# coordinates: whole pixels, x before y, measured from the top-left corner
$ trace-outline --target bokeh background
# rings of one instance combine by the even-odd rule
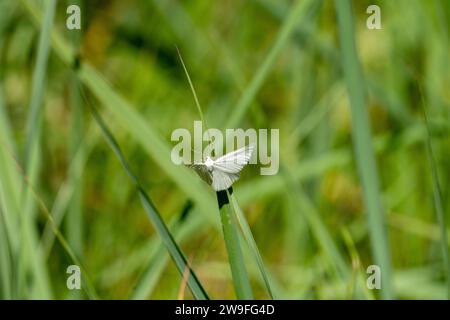
[[[444,249],[450,239],[441,239],[448,224],[450,204],[449,127],[450,113],[449,2],[436,0],[351,1],[353,26],[358,58],[349,62],[362,67],[364,82],[350,89],[346,80],[335,1],[307,1],[292,19],[297,2],[284,0],[208,1],[149,0],[57,1],[52,27],[54,38],[47,46],[41,38],[47,21],[42,16],[51,1],[23,0],[1,0],[0,5],[0,280],[2,298],[88,298],[86,291],[68,291],[66,267],[74,263],[60,239],[64,238],[81,262],[100,298],[178,299],[192,297],[188,289],[183,292],[182,278],[165,250],[142,207],[134,187],[89,112],[88,101],[99,110],[160,213],[171,229],[211,298],[229,299],[235,296],[217,208],[206,213],[197,209],[198,199],[214,199],[215,194],[204,185],[196,197],[168,173],[171,154],[159,152],[171,148],[170,135],[175,128],[190,128],[199,115],[176,51],[178,46],[192,79],[209,127],[223,128],[238,106],[248,106],[235,127],[280,129],[280,171],[277,176],[260,176],[258,166],[247,167],[235,187],[235,194],[251,228],[279,299],[380,299],[380,290],[366,289],[366,267],[376,263],[372,249],[371,227],[356,157],[352,136],[353,129],[349,91],[362,89],[370,123],[367,150],[374,149],[378,187],[389,244],[383,249],[392,267],[389,284],[394,298],[448,298]],[[252,257],[244,250],[255,298],[268,298]],[[77,3],[81,7],[82,29],[66,30],[67,5]],[[366,8],[371,4],[380,5],[382,30],[368,30]],[[55,237],[47,215],[51,214],[62,235]],[[95,73],[77,71],[88,64]],[[160,150],[151,131],[166,148]],[[190,202],[194,209],[185,210]]]

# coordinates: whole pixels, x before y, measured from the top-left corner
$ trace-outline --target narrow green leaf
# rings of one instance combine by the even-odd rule
[[[344,227],[341,231],[343,239],[346,245],[347,249],[352,261],[352,281],[349,281],[350,292],[349,299],[353,299],[357,298],[357,292],[353,292],[359,289],[362,290],[362,294],[366,299],[370,300],[374,300],[375,298],[373,291],[368,288],[366,283],[366,279],[367,275],[361,263],[361,259],[351,234],[349,230]],[[361,288],[357,287],[358,281],[361,285]]]
[[[187,270],[189,271],[187,283],[196,299],[205,300],[210,299],[194,272],[190,266],[181,250],[176,243],[153,204],[150,199],[142,188],[138,186],[139,196],[146,211],[155,227],[158,231],[163,241],[176,264],[181,276]]]
[[[83,289],[91,299],[97,299],[97,295],[94,288],[91,283],[86,271],[80,261],[76,256],[56,225],[43,200],[39,196],[27,177],[24,174],[13,154],[5,148],[0,148],[0,161],[4,157],[10,160],[7,164],[14,164],[14,166],[9,168],[8,173],[14,173],[15,179],[22,180],[15,183],[18,185],[22,182],[27,192],[35,203],[35,206],[39,206],[49,222],[52,229],[59,241],[62,247],[68,255],[72,262],[80,267],[82,276],[86,282],[86,289],[83,285]],[[44,256],[43,251],[38,242],[32,238],[34,231],[29,221],[21,221],[20,228],[23,228],[22,233],[23,238],[19,240],[20,249],[22,249],[24,254],[15,266],[17,282],[17,293],[14,294],[18,297],[23,297],[24,293],[28,297],[38,297],[43,298],[43,293],[39,287],[35,288],[30,292],[21,292],[24,290],[22,281],[27,265],[31,261],[23,261],[23,259],[32,259],[33,266],[40,269],[40,265],[44,265]],[[0,179],[0,200],[2,196],[2,181],[5,181],[6,179]],[[19,204],[15,207],[5,207],[9,209],[18,210]],[[34,251],[30,253],[31,244],[35,245]],[[3,178],[8,177],[8,174],[3,175],[0,171]],[[36,161],[31,158],[31,165]],[[1,162],[0,163],[0,169],[4,168]],[[44,272],[41,268],[37,273]],[[9,187],[7,190],[11,190]],[[15,214],[19,217],[19,214]]]
[[[207,124],[206,126],[206,121],[204,117],[200,103],[198,98],[193,84],[187,69],[185,65],[182,57],[180,52],[178,48],[177,47],[177,52],[181,63],[185,74],[187,78],[190,88],[194,98],[196,107],[201,119],[202,123],[208,128]]]
[[[274,299],[274,296],[271,287],[268,275],[261,256],[259,250],[248,223],[233,194],[232,193],[230,197],[232,210],[236,220],[238,222],[245,239],[255,259],[260,272],[271,299]]]
[[[338,276],[345,281],[348,280],[349,271],[345,260],[333,240],[332,236],[323,222],[319,214],[310,199],[306,195],[299,183],[293,179],[292,171],[285,167],[284,166],[283,171],[287,185],[288,194],[295,202],[300,212],[305,218],[315,238],[331,266],[334,267]]]
[[[217,216],[213,214],[215,207],[213,198],[206,185],[196,177],[193,171],[183,166],[176,165],[166,159],[170,159],[170,154],[171,150],[170,146],[152,126],[119,94],[115,92],[105,79],[91,66],[87,63],[81,62],[78,71],[78,76],[82,82],[102,103],[107,108],[111,111],[117,121],[142,145],[145,150],[156,163],[196,204],[199,208],[201,213],[207,218],[206,222],[212,223],[214,227],[219,228],[220,224]],[[72,66],[75,56],[73,49],[60,35],[57,31],[53,31],[52,36],[52,45],[55,52],[66,65]],[[40,10],[29,0],[22,0],[23,5],[38,26],[40,25],[42,19]]]
[[[12,133],[10,128],[9,121],[4,103],[2,91],[0,87],[0,175],[3,179],[0,179],[0,204],[2,207],[3,222],[5,227],[5,231],[12,251],[15,252],[19,247],[18,228],[19,230],[18,222],[20,190],[20,180],[15,170],[11,170],[14,168],[14,163],[7,153],[11,153],[15,155],[15,144],[12,138]]]
[[[260,88],[263,84],[283,47],[288,41],[298,22],[302,20],[312,2],[311,0],[298,0],[294,5],[288,16],[285,19],[269,52],[255,74],[235,107],[231,109],[230,116],[226,122],[224,128],[233,128],[237,126],[245,114]]]
[[[43,110],[43,101],[46,81],[48,57],[50,52],[51,34],[56,7],[56,0],[47,0],[43,2],[44,8],[44,14],[42,27],[39,38],[36,61],[32,81],[32,88],[26,126],[26,137],[24,159],[25,173],[30,184],[34,186],[38,185],[38,177],[40,169],[41,157],[40,152]],[[21,247],[21,260],[28,262],[27,268],[34,274],[34,282],[36,289],[36,298],[51,298],[50,282],[40,247],[36,248],[38,237],[34,222],[35,222],[36,204],[29,189],[26,187],[24,197],[24,206],[22,210],[21,223],[21,237],[23,244]]]
[[[168,261],[170,256],[168,255],[164,245],[161,241],[156,242],[154,239],[151,239],[152,244],[157,244],[152,253],[147,266],[144,271],[131,295],[131,299],[137,300],[144,299],[151,295],[156,286],[157,282],[160,278]],[[192,203],[188,201],[180,215],[176,220],[169,224],[169,228],[173,236],[178,243],[182,243],[191,236],[198,233],[201,230],[202,218],[199,214],[192,209]]]
[[[11,253],[4,222],[4,216],[2,207],[0,205],[0,299],[13,299],[13,288],[12,290],[13,282],[13,276],[12,271],[13,263]],[[1,197],[0,200],[1,203]]]
[[[79,90],[79,80],[75,72],[72,70],[69,79],[69,100],[71,111],[71,124],[69,141],[68,156],[69,159],[75,159],[80,154],[79,161],[74,163],[76,167],[75,170],[69,171],[70,180],[73,185],[73,192],[67,214],[66,221],[66,232],[68,241],[79,257],[82,257],[83,247],[83,221],[82,198],[83,174],[83,169],[84,165],[83,160],[85,158],[84,149],[80,146],[84,143],[83,139],[84,133],[84,126],[81,96]],[[74,47],[79,49],[81,34],[81,30],[71,30],[71,39]],[[80,0],[66,0],[67,5],[79,5],[83,13],[84,8]]]
[[[33,74],[32,85],[32,89],[26,127],[26,142],[25,159],[24,163],[28,166],[30,159],[33,146],[40,138],[41,125],[43,112],[42,109],[44,92],[45,88],[47,68],[48,59],[51,41],[51,33],[56,7],[56,0],[46,0],[44,3],[44,14],[42,27],[39,38],[36,62]]]
[[[187,283],[193,294],[196,299],[209,299],[207,294],[203,288],[196,275],[187,262],[185,257],[181,250],[178,246],[170,232],[150,199],[143,188],[142,188],[136,175],[132,171],[121,150],[117,142],[103,120],[95,109],[91,106],[91,113],[99,126],[105,138],[113,151],[119,160],[125,171],[135,186],[142,204],[150,220],[157,231],[175,263],[181,275],[183,275],[187,269],[189,271]]]
[[[71,202],[75,195],[77,188],[81,182],[80,179],[86,164],[89,155],[97,142],[99,135],[98,131],[92,126],[90,126],[84,139],[80,144],[69,165],[68,172],[68,176],[66,180],[59,189],[54,199],[51,209],[51,214],[57,227],[59,227],[65,215],[70,208]],[[41,239],[41,244],[43,248],[45,257],[48,257],[54,243],[55,237],[51,224],[48,222],[45,227]]]
[[[236,295],[238,299],[252,299],[252,292],[240,245],[239,236],[236,217],[232,210],[230,203],[230,196],[228,191],[221,191],[216,192],[222,224],[224,238],[228,254]],[[179,58],[186,76],[195,101],[195,103],[203,124],[207,127],[199,101],[194,87],[186,67],[179,51],[178,52]]]
[[[52,229],[56,237],[64,250],[67,254],[71,261],[76,265],[80,267],[81,274],[85,282],[85,286],[82,286],[82,290],[84,290],[90,299],[98,299],[98,296],[90,278],[86,270],[81,262],[59,229],[52,217],[44,202],[33,187],[29,182],[25,176],[22,176],[23,179],[28,191],[31,195],[33,200],[40,208],[49,222]],[[34,259],[41,259],[40,263],[43,263],[44,258],[43,248],[39,246],[36,251],[35,255],[38,255]],[[29,227],[24,234],[29,234],[32,232]]]
[[[18,188],[13,187],[19,185],[13,181],[16,181],[10,171],[11,160],[6,157],[6,153],[10,152],[16,154],[16,148],[13,140],[11,127],[3,97],[3,87],[1,84],[0,89],[0,183],[0,299],[10,299],[18,297],[15,291],[17,266],[16,257],[20,245],[18,235],[18,206],[15,202],[18,198]],[[0,47],[3,43],[0,40]]]
[[[381,201],[379,182],[372,142],[369,119],[365,99],[366,90],[358,57],[356,48],[351,1],[347,0],[336,0],[335,3],[337,13],[341,52],[341,61],[346,80],[348,93],[350,101],[352,122],[352,133],[354,149],[359,176],[363,187],[364,199],[368,217],[368,225],[370,232],[372,250],[375,262],[382,269],[383,284],[381,290],[382,299],[391,299],[393,295],[392,291],[390,254],[386,232],[384,212]]]
[[[215,211],[211,194],[208,190],[206,185],[196,177],[194,172],[183,166],[175,165],[170,159],[170,147],[150,125],[133,109],[126,103],[124,99],[117,94],[93,68],[84,63],[79,71],[79,76],[82,81],[115,116],[117,121],[121,123],[144,148],[147,152],[154,160],[165,172],[190,198],[194,200],[202,212],[217,228],[219,224],[217,218],[213,213]]]
[[[151,260],[139,282],[137,287],[134,290],[130,298],[130,299],[135,300],[142,300],[146,299],[153,291],[156,286],[159,279],[162,273],[165,268],[170,256],[167,254],[167,250],[163,244],[162,244],[156,248],[156,252],[152,255]]]
[[[441,186],[440,185],[438,171],[433,151],[429,124],[423,96],[422,92],[421,94],[425,125],[427,130],[426,146],[429,163],[431,171],[433,199],[437,223],[439,226],[440,237],[443,265],[447,286],[447,299],[450,299],[450,264],[449,249],[447,241],[447,230],[443,206]]]
[[[218,205],[222,223],[224,237],[233,280],[235,290],[237,298],[248,300],[253,299],[253,295],[244,261],[240,244],[237,222],[234,215],[229,201],[230,195],[228,191],[219,191],[217,193]]]
[[[17,156],[15,152],[15,146],[10,129],[9,122],[3,102],[3,94],[0,89],[0,186],[0,222],[2,225],[3,240],[2,249],[2,269],[6,272],[2,274],[5,278],[3,285],[5,288],[5,295],[15,298],[20,298],[18,291],[19,283],[19,253],[21,245],[20,242],[20,223],[19,218],[20,212],[20,208],[21,181],[15,169],[15,164],[10,154]],[[7,281],[5,276],[9,276]]]

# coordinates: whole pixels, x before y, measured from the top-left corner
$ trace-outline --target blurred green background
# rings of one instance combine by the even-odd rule
[[[450,88],[449,44],[450,2],[436,0],[352,1],[352,19],[338,23],[336,1],[280,1],[271,0],[221,1],[132,0],[56,1],[54,21],[46,19],[52,1],[4,0],[0,2],[0,276],[1,298],[88,298],[86,291],[68,291],[66,267],[74,263],[52,231],[46,214],[51,214],[68,244],[78,257],[100,298],[178,299],[183,281],[150,223],[124,170],[103,138],[88,109],[87,98],[99,109],[145,188],[172,231],[210,297],[221,299],[235,298],[218,212],[198,209],[199,201],[214,201],[214,193],[196,178],[193,190],[169,174],[170,162],[171,132],[178,127],[192,129],[192,122],[200,119],[175,47],[179,48],[193,82],[209,127],[223,128],[240,108],[244,111],[234,127],[251,128],[280,128],[280,171],[277,176],[260,176],[258,166],[247,167],[233,189],[254,235],[278,299],[369,299],[382,297],[379,290],[366,290],[367,266],[378,263],[373,248],[390,259],[389,283],[383,283],[395,298],[447,299],[445,253],[450,238],[444,239],[450,206],[449,124]],[[370,219],[364,195],[371,192],[382,206],[373,213],[384,217],[388,244],[373,243],[378,222]],[[255,264],[244,249],[255,298],[268,298]],[[66,7],[75,3],[81,6],[82,30],[66,30]],[[372,3],[380,6],[382,30],[368,30],[366,8]],[[351,134],[359,120],[350,110],[360,107],[367,111],[371,125]],[[356,40],[357,57],[343,56],[341,43],[343,36]],[[345,75],[357,73],[360,64],[364,81],[353,86]],[[363,93],[364,105],[350,104],[352,94]],[[355,137],[370,132],[361,148],[354,147]],[[52,44],[44,40],[46,22],[54,34]],[[363,188],[361,171],[376,179]],[[363,159],[370,158],[373,146],[377,170]],[[188,200],[195,206],[180,218]],[[353,26],[355,32],[350,34],[344,24]],[[192,297],[186,288],[185,298]]]

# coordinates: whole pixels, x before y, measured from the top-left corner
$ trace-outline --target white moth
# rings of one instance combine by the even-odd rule
[[[255,146],[251,144],[249,145],[219,157],[215,160],[208,156],[207,157],[205,162],[195,163],[190,165],[203,180],[210,185],[216,191],[227,190],[239,177],[240,172],[250,159]]]

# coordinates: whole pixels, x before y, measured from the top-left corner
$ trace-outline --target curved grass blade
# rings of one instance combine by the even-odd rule
[[[304,216],[314,236],[329,262],[334,268],[338,276],[345,281],[348,279],[349,271],[346,262],[333,240],[332,236],[321,218],[317,210],[311,201],[306,195],[300,183],[299,183],[293,179],[294,176],[292,171],[287,167],[282,167],[284,178],[286,180],[288,193],[294,200],[298,208]]]
[[[245,114],[257,93],[261,87],[283,46],[287,43],[297,24],[301,20],[302,15],[306,14],[307,10],[312,2],[311,0],[298,0],[294,5],[288,16],[285,19],[271,49],[244,92],[242,96],[235,106],[235,108],[230,111],[230,116],[226,122],[224,128],[233,128],[237,126]]]
[[[230,198],[233,211],[235,217],[238,222],[245,239],[253,254],[262,277],[265,285],[271,298],[274,299],[273,291],[272,291],[268,275],[261,256],[257,245],[250,228],[246,219],[235,198],[233,194],[231,194]]]
[[[9,122],[4,109],[3,102],[2,93],[0,90],[0,185],[0,210],[3,238],[5,242],[2,249],[2,262],[5,266],[4,272],[10,266],[9,278],[5,279],[3,286],[8,287],[9,295],[13,298],[19,298],[18,290],[19,286],[19,259],[18,257],[21,245],[20,240],[20,226],[19,222],[20,208],[20,193],[21,182],[16,171],[14,169],[14,162],[8,154],[9,153],[16,155],[13,149],[14,144],[9,126]]]
[[[37,58],[33,74],[32,85],[32,89],[30,101],[29,110],[26,126],[26,146],[24,160],[28,172],[29,164],[33,147],[37,143],[40,138],[41,127],[43,108],[42,109],[44,91],[46,76],[46,72],[51,41],[51,33],[56,7],[56,0],[48,0],[44,2],[44,17],[38,45]]]
[[[3,211],[0,205],[0,299],[13,299],[12,278],[13,280],[12,271],[12,258],[10,255],[10,250],[5,228],[4,229]]]
[[[179,47],[176,47],[178,56],[183,68],[183,70],[187,78],[190,88],[191,92],[192,92],[197,110],[200,116],[201,120],[208,130],[208,127],[201,108],[200,103],[198,98],[193,84],[187,69],[184,63],[184,61],[178,48]]]
[[[14,165],[10,157],[7,157],[7,150],[15,155],[15,145],[12,137],[12,133],[3,100],[3,93],[0,87],[0,175],[3,179],[0,179],[0,205],[2,208],[3,221],[6,235],[12,250],[15,251],[19,248],[18,227],[18,208],[20,183],[18,177],[12,169]]]
[[[420,90],[424,119],[426,130],[426,144],[427,154],[431,171],[432,186],[434,205],[437,223],[439,225],[440,239],[444,271],[447,284],[447,299],[450,299],[450,259],[448,249],[446,224],[442,200],[442,194],[439,179],[438,171],[435,160],[431,140],[430,127],[425,107],[424,97],[423,96],[421,88]]]
[[[169,259],[165,246],[161,243],[156,249],[151,258],[151,260],[140,280],[137,286],[130,297],[130,299],[135,300],[142,300],[147,298],[153,291],[156,286],[159,279]]]
[[[173,237],[149,197],[141,186],[137,177],[132,171],[121,150],[117,142],[103,120],[100,115],[92,105],[90,109],[93,116],[100,128],[105,138],[113,151],[119,160],[125,171],[135,186],[143,207],[154,226],[175,263],[181,275],[188,269],[189,271],[187,282],[195,298],[205,300],[209,298],[194,272],[188,265],[185,257],[181,250],[176,243]]]
[[[30,184],[27,185],[34,199],[41,208],[42,212],[44,213],[50,224],[56,237],[63,248],[75,265],[79,266],[81,271],[82,276],[84,279],[86,284],[86,288],[82,287],[85,292],[90,299],[96,300],[98,299],[98,295],[86,270],[74,251],[69,244],[58,228],[49,211],[42,200]]]
[[[48,0],[43,2],[44,12],[43,22],[39,37],[36,62],[33,74],[32,83],[32,89],[26,127],[26,137],[24,159],[25,174],[30,184],[34,186],[38,185],[38,178],[41,162],[41,142],[43,110],[43,101],[47,72],[47,67],[51,41],[51,34],[56,8],[56,0]],[[21,216],[22,246],[21,260],[27,262],[26,268],[30,269],[34,275],[38,297],[51,298],[50,282],[40,247],[34,248],[38,242],[38,235],[34,225],[35,221],[36,204],[29,188],[24,191],[24,205]]]
[[[353,270],[352,275],[352,281],[349,281],[349,299],[358,299],[356,290],[360,289],[364,292],[361,293],[366,299],[371,300],[375,299],[373,292],[367,287],[366,282],[366,277],[367,275],[362,269],[361,259],[357,249],[355,243],[349,230],[345,226],[341,231],[342,237],[347,248],[350,258],[351,256]],[[359,281],[361,288],[357,286]]]
[[[6,216],[4,210],[6,209],[3,205],[1,180],[0,183],[0,299],[13,299],[13,257],[11,256],[12,250],[10,239],[11,230],[7,230]],[[0,86],[0,138],[1,136],[0,147],[1,150],[3,144],[12,151],[13,145],[12,134],[9,121],[6,112],[3,100],[2,88]],[[1,159],[2,155],[0,150],[0,167],[3,165]],[[3,171],[1,168],[0,173]]]
[[[65,182],[60,187],[54,199],[50,213],[54,220],[55,224],[59,227],[65,215],[69,211],[72,200],[75,196],[77,186],[81,184],[80,177],[83,173],[87,160],[98,139],[98,131],[91,125],[86,131],[87,133],[84,140],[80,144],[71,161],[68,167],[68,176]],[[48,258],[54,243],[55,235],[52,231],[52,227],[50,223],[47,223],[42,233],[41,240],[41,245],[44,251],[44,255]]]
[[[224,237],[229,260],[233,281],[237,299],[242,299],[249,300],[253,299],[252,289],[251,288],[250,283],[245,265],[240,243],[239,235],[237,227],[237,222],[233,213],[229,200],[232,189],[230,188],[231,191],[225,190],[216,192],[217,196],[218,205],[222,223]]]
[[[216,192],[219,210],[221,218],[224,238],[228,255],[236,295],[238,299],[253,299],[253,296],[240,245],[238,229],[236,223],[237,222],[229,201],[230,195],[228,191],[221,191]],[[203,114],[196,92],[185,64],[179,51],[178,50],[178,55],[189,84],[191,91],[193,95],[198,112],[205,127],[208,127],[205,121]],[[232,188],[230,188],[230,192],[232,194]]]
[[[68,66],[73,66],[75,61],[79,62],[77,70],[78,77],[81,81],[96,97],[109,110],[115,115],[115,119],[129,132],[134,139],[139,142],[144,149],[154,161],[180,189],[184,191],[197,205],[201,212],[207,219],[203,221],[210,223],[216,228],[220,227],[219,218],[212,212],[216,212],[213,198],[204,183],[197,178],[194,172],[187,168],[175,164],[167,160],[170,156],[171,151],[170,146],[160,135],[121,95],[114,91],[105,79],[90,64],[77,60],[73,49],[61,36],[55,29],[52,34],[52,45],[55,52],[62,61]],[[32,18],[34,23],[39,27],[42,23],[42,14],[33,2],[29,0],[21,0],[24,7]]]
[[[362,184],[365,204],[368,215],[368,225],[370,232],[371,244],[375,262],[381,269],[383,273],[383,285],[381,289],[381,296],[385,299],[391,299],[393,295],[391,288],[392,284],[390,255],[387,236],[385,226],[384,210],[381,202],[380,187],[375,158],[372,146],[369,118],[365,101],[365,88],[362,73],[356,48],[353,21],[352,6],[350,0],[336,0],[335,5],[337,13],[341,52],[341,61],[346,80],[351,109],[352,129],[353,142],[359,176]]]
[[[75,162],[76,169],[68,172],[69,178],[72,184],[73,192],[68,209],[65,229],[68,241],[74,249],[78,256],[82,257],[83,247],[83,217],[82,198],[83,176],[83,160]],[[82,147],[84,131],[84,125],[82,109],[82,102],[80,93],[78,90],[79,86],[77,77],[75,71],[71,70],[70,79],[68,84],[69,88],[69,101],[71,112],[71,124],[69,140],[68,158],[73,159],[77,157],[78,153],[81,153],[81,159],[85,158]],[[73,46],[79,51],[81,37],[81,30],[74,30],[70,33]],[[79,5],[83,11],[82,1],[78,0],[66,0],[67,5]]]
[[[82,286],[89,298],[94,299],[98,298],[97,294],[87,273],[83,265],[74,252],[60,231],[58,227],[41,197],[38,194],[30,182],[23,169],[15,158],[14,154],[9,150],[2,148],[6,152],[5,154],[15,166],[14,168],[10,168],[11,172],[14,172],[16,177],[21,179],[25,187],[27,187],[27,191],[31,198],[41,210],[44,214],[61,245],[73,263],[80,267],[82,276],[84,277],[86,284],[86,288]],[[43,250],[44,249],[39,246],[34,254],[38,255],[39,259],[44,259]],[[0,181],[0,188],[1,186],[1,179]],[[24,229],[28,232],[30,230]]]
[[[158,240],[151,239],[152,243],[157,245],[153,249],[153,253],[144,271],[131,295],[131,299],[135,300],[146,299],[153,291],[164,270],[164,268],[169,260],[169,257],[163,243]],[[169,227],[174,237],[179,243],[182,242],[195,233],[199,232],[202,217],[195,212],[191,213],[192,209],[192,204],[189,200],[176,220],[169,224]]]
[[[322,175],[327,171],[349,165],[352,161],[352,155],[351,150],[347,147],[335,149],[321,155],[312,157],[301,161],[291,168],[290,173],[293,179],[302,181]],[[259,199],[276,194],[284,190],[285,179],[279,175],[273,176],[261,176],[246,182],[244,181],[236,187],[236,197],[239,202],[244,205],[253,200]],[[417,124],[405,130],[397,139],[402,142],[403,148],[411,147],[426,140],[426,131],[422,124]],[[374,143],[375,151],[380,154],[389,147],[388,139],[390,135],[380,135],[374,139]],[[436,130],[448,130],[446,125],[436,125]]]
[[[139,186],[137,186],[138,193],[144,208],[158,231],[167,249],[171,255],[181,275],[185,274],[186,270],[188,270],[188,275],[187,282],[195,298],[201,300],[208,300],[209,298],[206,292],[192,269],[189,265],[183,253],[176,243],[153,204],[143,189]]]

